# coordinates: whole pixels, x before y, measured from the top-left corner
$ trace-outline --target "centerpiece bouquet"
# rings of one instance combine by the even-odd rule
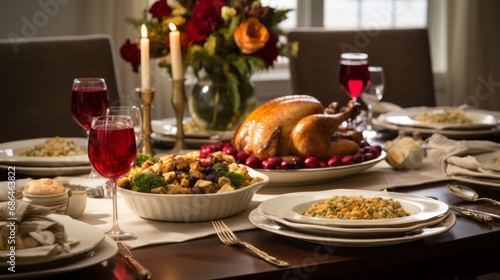
[[[294,48],[290,48],[290,44],[279,39],[284,37],[285,33],[279,26],[290,10],[263,6],[259,0],[180,0],[170,4],[165,0],[159,0],[150,7],[148,19],[129,19],[130,23],[138,28],[144,23],[148,29],[148,36],[150,40],[150,55],[154,58],[160,58],[159,66],[165,67],[171,72],[170,64],[169,23],[175,24],[180,33],[182,58],[184,70],[192,68],[197,81],[192,87],[188,102],[191,115],[198,125],[209,130],[231,130],[256,106],[256,99],[250,77],[259,70],[265,70],[273,66],[279,56],[289,56]],[[137,39],[132,42],[129,38],[120,49],[121,57],[130,63],[136,73],[140,64],[140,51]]]

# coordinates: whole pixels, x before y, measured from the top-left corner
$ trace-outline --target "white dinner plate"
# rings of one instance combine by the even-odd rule
[[[210,132],[201,128],[198,128],[194,122],[191,118],[186,118],[183,120],[184,128],[184,133],[186,138],[210,139],[215,140],[222,141],[226,141],[231,139],[233,135],[233,132],[224,132],[218,133]],[[152,129],[154,133],[166,136],[175,136],[177,132],[177,123],[176,118],[165,118],[167,119],[152,120],[151,123]]]
[[[300,223],[296,223],[288,220],[263,213],[259,209],[259,213],[263,216],[273,221],[281,226],[287,227],[294,231],[307,233],[317,235],[324,235],[340,237],[345,237],[368,238],[379,237],[400,236],[406,233],[437,224],[445,220],[450,215],[451,211],[449,211],[444,214],[432,219],[419,223],[414,223],[398,227],[360,227],[360,228],[324,226],[320,225]]]
[[[84,151],[85,155],[71,156],[47,157],[36,157],[18,156],[19,153],[28,148],[31,148],[52,138],[39,138],[16,141],[1,143],[0,146],[0,163],[19,166],[38,167],[61,167],[74,166],[89,165],[90,163],[86,153],[87,149],[88,141],[86,138],[73,138],[69,137],[67,138],[63,137],[64,140],[72,141]]]
[[[392,124],[403,126],[420,127],[436,129],[440,130],[445,129],[453,129],[466,130],[490,128],[499,124],[499,120],[493,115],[483,111],[466,109],[468,110],[461,110],[467,118],[471,120],[471,123],[460,123],[456,124],[450,123],[429,123],[420,121],[415,119],[416,116],[422,113],[440,113],[446,110],[458,110],[457,108],[451,107],[414,107],[410,108],[405,108],[404,110],[392,112],[385,114],[385,121]]]
[[[258,171],[263,173],[270,178],[270,183],[265,187],[274,186],[302,186],[305,184],[309,185],[338,179],[360,173],[372,167],[381,161],[386,157],[386,153],[382,151],[380,156],[375,159],[354,164],[342,166],[317,168],[289,169],[291,170],[279,170],[257,169]]]
[[[6,165],[0,164],[0,168],[6,169],[12,166],[15,166],[16,173],[31,176],[39,176],[37,177],[45,176],[52,177],[68,175],[77,175],[91,172],[91,165],[79,166],[55,167],[27,167],[14,165]]]
[[[408,226],[415,223],[420,223],[444,214],[449,210],[447,204],[425,197],[393,192],[374,191],[351,189],[336,189],[327,191],[313,192],[300,192],[285,194],[272,198],[261,203],[258,208],[264,214],[281,217],[294,222],[327,226],[344,227],[395,227]],[[313,205],[314,203],[331,197],[335,195],[342,196],[356,196],[360,195],[364,198],[379,197],[386,199],[392,199],[400,202],[405,211],[410,212],[409,216],[387,219],[357,220],[335,219],[312,217],[302,215],[302,213]]]
[[[104,238],[104,233],[95,227],[83,222],[73,219],[66,215],[50,214],[48,217],[62,224],[69,239],[75,239],[79,241],[78,243],[72,246],[68,252],[63,252],[54,256],[34,257],[23,257],[23,249],[16,250],[16,265],[21,266],[45,264],[60,261],[63,259],[68,258],[88,252],[98,245]],[[3,259],[7,255],[8,251],[0,251],[0,259]],[[9,266],[9,264],[2,260],[0,267],[5,268]]]
[[[258,209],[253,209],[249,215],[250,222],[257,227],[272,233],[312,243],[333,246],[358,247],[372,247],[392,245],[410,242],[444,233],[453,227],[456,221],[456,217],[454,213],[450,213],[444,221],[438,224],[424,228],[421,230],[408,235],[402,236],[379,238],[345,238],[329,236],[316,235],[302,232],[298,232],[286,227],[281,226],[272,220],[267,218],[259,213]]]
[[[500,151],[493,151],[495,152],[486,153],[475,155],[473,156],[476,158],[477,162],[487,167],[492,170],[496,171],[500,171]]]
[[[23,272],[19,269],[14,273],[0,274],[0,279],[25,279],[28,277],[46,277],[52,275],[64,273],[78,270],[98,264],[113,257],[117,254],[118,250],[117,244],[114,240],[107,236],[105,236],[103,241],[99,243],[96,247],[89,251],[87,256],[80,260],[64,265],[56,267],[41,269],[34,271],[27,272]]]
[[[388,122],[386,118],[388,114],[382,114],[373,119],[373,124],[377,126],[382,128],[399,131],[410,133],[417,132],[423,135],[431,135],[435,133],[441,134],[449,138],[456,139],[476,139],[480,137],[488,136],[500,133],[500,124],[487,128],[481,129],[477,128],[473,129],[439,129],[426,127],[410,126],[393,124]],[[494,116],[498,120],[500,120],[500,112],[489,111],[483,110],[476,110],[482,113]],[[405,108],[403,111],[396,111],[400,114],[406,110]]]

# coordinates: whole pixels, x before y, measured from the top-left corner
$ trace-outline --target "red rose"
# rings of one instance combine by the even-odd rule
[[[186,32],[190,42],[201,42],[205,40],[208,34],[207,32],[202,32],[204,31],[199,28],[198,27],[199,23],[194,20],[188,20],[186,24]]]
[[[274,61],[276,61],[279,54],[279,51],[277,47],[278,40],[278,36],[271,32],[269,32],[269,38],[264,47],[259,50],[253,54],[255,56],[260,58],[265,62],[266,66],[266,68],[268,68],[273,65]]]
[[[167,3],[167,0],[159,0],[153,4],[149,10],[149,11],[152,15],[153,18],[157,18],[160,19],[163,17],[165,17],[171,15],[171,10]]]
[[[126,61],[131,63],[134,72],[138,73],[138,69],[141,61],[140,54],[140,50],[137,44],[132,44],[129,39],[127,39],[120,49],[120,54],[122,58]]]
[[[222,0],[200,0],[193,8],[193,16],[186,24],[186,28],[187,34],[191,41],[197,42],[201,42],[206,39],[209,33],[223,26],[224,22],[221,16],[221,8],[226,5],[226,1]]]

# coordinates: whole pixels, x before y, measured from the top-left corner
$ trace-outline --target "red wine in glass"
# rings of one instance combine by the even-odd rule
[[[117,206],[117,188],[116,183],[119,178],[128,172],[135,162],[137,154],[137,149],[133,124],[131,118],[127,116],[116,115],[106,116],[95,117],[92,121],[89,134],[88,151],[89,159],[94,169],[100,174],[111,181],[112,185],[113,215],[113,223],[112,228],[105,233],[115,240],[128,240],[137,238],[134,233],[126,232],[121,230],[118,223]]]
[[[125,126],[121,124],[115,125],[108,124],[110,125],[101,125],[93,127],[90,131],[88,153],[89,158],[97,172],[109,180],[116,181],[127,172],[129,171],[135,161],[137,153],[134,128]]]
[[[342,53],[340,60],[339,81],[342,89],[355,101],[369,84],[370,80],[370,75],[368,69],[368,55],[363,53]]]
[[[88,132],[90,128],[91,122],[93,117],[105,115],[108,107],[108,95],[106,85],[103,79],[99,78],[80,78],[75,80],[73,85],[72,94],[71,109],[74,120],[83,128]]]

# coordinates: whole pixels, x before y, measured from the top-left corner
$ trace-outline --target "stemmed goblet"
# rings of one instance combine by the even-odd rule
[[[106,111],[106,115],[122,115],[130,117],[134,126],[135,138],[138,151],[140,151],[140,146],[142,142],[142,120],[141,109],[137,106],[111,106],[113,107],[108,107]]]
[[[376,131],[373,130],[373,108],[374,104],[380,101],[383,97],[385,82],[384,71],[383,67],[379,66],[369,66],[370,80],[370,84],[366,90],[362,93],[361,98],[365,103],[367,107],[367,111],[366,128],[362,135],[368,138],[372,138],[376,136]]]
[[[356,101],[357,99],[369,83],[370,79],[368,68],[368,55],[364,53],[343,53],[340,55],[339,70],[339,80],[341,87],[344,92],[350,96],[353,101]]]
[[[97,116],[105,115],[109,103],[108,96],[107,87],[104,79],[100,78],[75,78],[73,82],[72,89],[71,109],[73,118],[86,132],[88,137],[92,119]],[[93,168],[89,175],[90,178],[94,178],[99,177]]]
[[[111,181],[112,185],[113,215],[113,223],[112,228],[105,233],[115,240],[128,240],[137,238],[134,233],[126,232],[121,230],[118,223],[117,206],[117,180],[122,176],[128,172],[135,162],[137,154],[137,149],[133,124],[129,116],[116,115],[102,116],[94,118],[90,128],[88,148],[88,153],[91,164],[99,174]]]

